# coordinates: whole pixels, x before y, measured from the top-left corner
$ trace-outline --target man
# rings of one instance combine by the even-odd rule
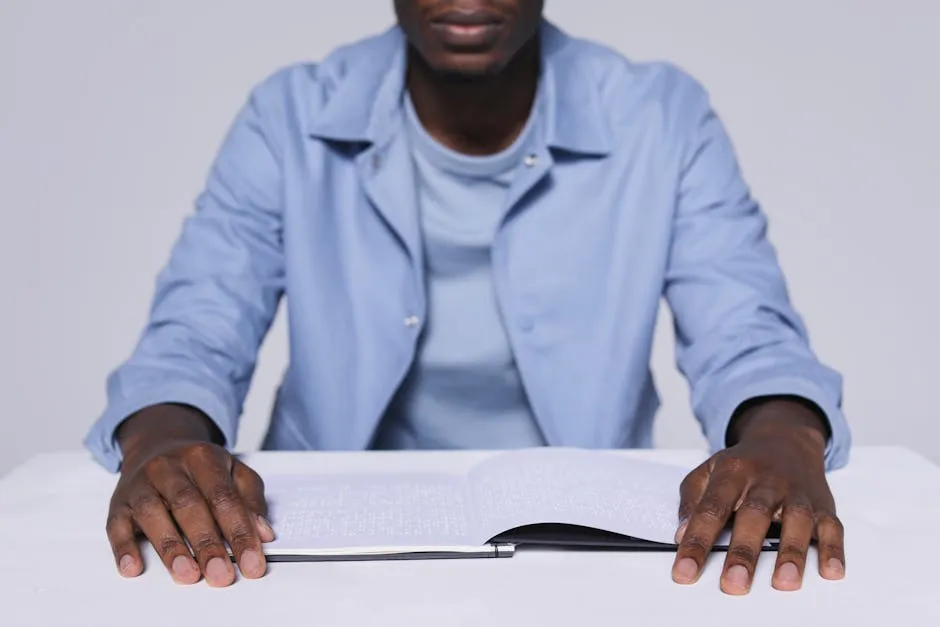
[[[279,72],[257,88],[233,125],[159,284],[149,324],[133,356],[109,378],[109,406],[86,440],[101,463],[121,473],[106,526],[119,571],[129,577],[143,570],[136,534],[146,535],[177,582],[228,585],[235,577],[223,543],[231,546],[242,574],[253,579],[265,573],[261,544],[272,539],[260,477],[228,453],[260,345],[283,294],[288,297],[292,354],[265,443],[269,449],[506,448],[552,445],[604,448],[649,447],[657,399],[648,364],[658,300],[664,295],[674,312],[679,366],[691,384],[694,409],[715,454],[682,483],[674,580],[695,583],[717,535],[734,513],[732,543],[720,584],[728,594],[748,592],[762,542],[772,521],[782,522],[782,539],[772,584],[783,591],[800,588],[810,541],[818,540],[820,575],[837,580],[844,572],[843,534],[824,472],[848,459],[849,433],[840,409],[840,377],[815,361],[765,234],[766,221],[742,180],[729,141],[702,88],[676,68],[660,64],[633,64],[603,47],[570,38],[542,19],[543,0],[397,0],[398,28],[339,50],[317,66],[298,66]]]

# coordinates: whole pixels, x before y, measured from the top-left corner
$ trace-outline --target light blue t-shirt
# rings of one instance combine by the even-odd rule
[[[426,270],[429,313],[412,370],[390,407],[375,440],[378,448],[405,449],[493,449],[538,446],[546,444],[530,409],[496,299],[491,260],[493,238],[507,210],[508,193],[515,173],[522,167],[531,143],[534,114],[512,146],[497,154],[488,156],[467,156],[443,146],[425,131],[410,99],[406,96],[405,119],[414,160]]]

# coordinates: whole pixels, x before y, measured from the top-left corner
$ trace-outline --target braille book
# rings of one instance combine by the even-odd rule
[[[464,472],[416,472],[382,471],[277,475],[265,476],[270,518],[278,538],[264,547],[269,561],[304,561],[374,559],[413,559],[514,556],[518,547],[534,546],[583,549],[675,551],[674,538],[678,520],[679,486],[688,469],[630,458],[610,452],[557,448],[543,448],[497,453]],[[715,548],[727,548],[727,532]],[[768,541],[764,548],[774,549],[774,541]]]

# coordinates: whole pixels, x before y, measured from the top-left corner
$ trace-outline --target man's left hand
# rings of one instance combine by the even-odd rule
[[[730,447],[718,453],[689,474],[681,485],[680,526],[677,533],[678,553],[673,569],[673,578],[677,583],[690,584],[697,581],[715,541],[733,515],[733,531],[721,578],[721,589],[728,594],[746,594],[751,586],[757,562],[770,525],[774,522],[781,522],[781,537],[772,584],[778,590],[792,591],[801,587],[809,546],[813,539],[817,540],[820,576],[831,580],[842,579],[845,569],[843,526],[836,514],[835,504],[825,476],[824,457],[827,435],[825,422],[820,415],[804,403],[792,400],[775,399],[754,404],[737,416],[729,432]]]

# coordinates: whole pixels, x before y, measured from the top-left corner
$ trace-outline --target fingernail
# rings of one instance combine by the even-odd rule
[[[787,590],[792,590],[800,587],[799,573],[795,564],[790,562],[782,564],[777,572],[777,582]]]
[[[125,555],[121,557],[119,564],[119,569],[122,575],[126,576],[132,574],[135,564],[135,560],[129,555]]]
[[[692,558],[683,558],[676,563],[673,572],[673,577],[676,582],[682,584],[691,584],[695,582],[698,574],[698,565]]]
[[[729,592],[747,592],[749,585],[749,573],[745,566],[739,564],[731,567],[725,574],[725,582],[730,589]]]
[[[845,570],[843,563],[837,558],[830,558],[827,564],[829,572],[827,574],[834,578],[843,578]]]
[[[272,542],[275,538],[275,534],[273,528],[268,520],[259,514],[257,517],[260,535],[263,542]]]
[[[240,569],[245,576],[249,578],[257,578],[262,576],[265,571],[265,563],[258,551],[250,550],[243,553],[239,562]]]
[[[171,566],[173,574],[178,580],[185,581],[191,580],[196,573],[193,565],[190,559],[185,556],[181,555],[174,559]]]
[[[225,562],[220,558],[213,558],[207,563],[205,575],[207,581],[210,585],[217,586],[224,586],[229,584],[231,580],[231,576]]]

